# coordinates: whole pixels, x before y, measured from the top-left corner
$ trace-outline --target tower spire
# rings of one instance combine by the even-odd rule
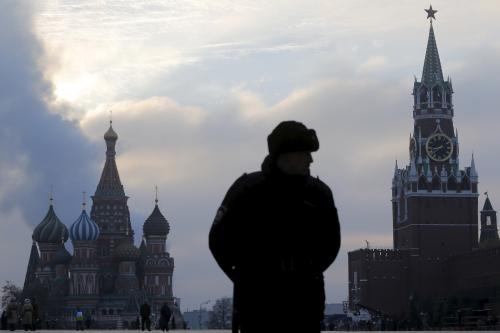
[[[122,186],[117,168],[115,157],[116,154],[115,147],[118,136],[112,127],[112,122],[110,119],[110,127],[104,135],[104,139],[106,143],[107,150],[106,151],[106,159],[99,183],[96,190],[95,195],[97,197],[106,197],[121,198],[125,197],[123,186]]]
[[[155,186],[155,203],[157,206],[158,202],[158,186]]]
[[[50,186],[49,201],[49,206],[53,206],[53,185]]]
[[[86,208],[86,193],[84,190],[82,193],[82,210],[85,210]]]
[[[474,155],[475,154],[472,154],[470,170],[470,176],[471,180],[476,180],[477,182],[478,174],[475,166]]]
[[[434,15],[437,11],[432,9],[432,5],[430,8],[425,10],[428,14],[427,18],[431,18],[428,40],[425,57],[423,70],[422,75],[422,81],[429,89],[436,83],[440,82],[444,82],[442,70],[437,46],[436,42],[432,23],[432,19],[436,19]]]

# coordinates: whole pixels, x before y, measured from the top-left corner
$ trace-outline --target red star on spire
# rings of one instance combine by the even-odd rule
[[[435,15],[436,12],[437,14],[437,10],[433,10],[432,5],[430,5],[429,9],[424,9],[427,13],[427,18],[430,18],[432,23],[432,19],[436,19],[434,15]]]

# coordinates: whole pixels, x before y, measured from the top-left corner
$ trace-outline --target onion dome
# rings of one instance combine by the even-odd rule
[[[119,262],[128,261],[134,261],[138,260],[140,256],[140,252],[138,248],[132,244],[130,243],[123,243],[116,248],[114,254],[114,259]]]
[[[112,122],[110,120],[110,126],[108,130],[104,135],[104,139],[107,141],[112,140],[110,141],[115,141],[119,138],[118,137],[117,133],[113,130],[112,126]]]
[[[71,254],[68,252],[64,246],[62,246],[56,253],[53,260],[55,265],[68,265],[70,262],[72,258]]]
[[[155,208],[151,214],[146,220],[143,226],[143,231],[144,235],[150,235],[165,236],[170,232],[170,227],[168,222],[159,209],[158,204],[158,199],[156,195],[155,204]]]
[[[41,243],[61,243],[61,239],[65,242],[67,241],[69,233],[67,228],[59,219],[56,215],[54,211],[52,203],[51,203],[48,211],[45,217],[35,229],[32,236],[35,241]]]
[[[99,233],[99,228],[97,224],[91,219],[89,217],[85,209],[83,209],[82,212],[76,221],[71,225],[70,230],[70,237],[73,242],[78,241],[94,241],[98,239]]]

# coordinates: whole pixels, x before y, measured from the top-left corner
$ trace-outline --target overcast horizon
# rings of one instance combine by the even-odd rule
[[[408,164],[409,136],[413,129],[412,98],[413,80],[421,76],[429,28],[425,10],[430,3],[412,0],[388,1],[335,0],[325,1],[217,1],[115,0],[103,1],[53,0],[27,1],[5,0],[0,11],[0,233],[0,281],[11,280],[22,287],[34,228],[47,213],[49,192],[53,189],[55,212],[68,228],[81,212],[82,190],[93,195],[105,160],[104,132],[108,129],[111,109],[114,128],[119,137],[117,144],[117,164],[130,209],[136,245],[140,244],[143,222],[153,210],[156,185],[159,189],[159,207],[172,227],[166,245],[175,262],[173,294],[181,299],[181,310],[197,308],[202,302],[232,295],[232,286],[208,252],[208,232],[216,211],[230,184],[243,173],[258,170],[267,152],[266,137],[281,120],[296,119],[317,131],[321,149],[313,155],[312,174],[331,186],[341,221],[342,245],[337,261],[325,273],[327,303],[341,302],[347,299],[347,252],[364,247],[366,239],[373,247],[392,247],[391,182],[396,158],[400,167]],[[453,79],[455,122],[459,135],[461,169],[469,165],[473,152],[479,176],[479,193],[488,192],[494,208],[500,206],[500,161],[498,132],[499,116],[497,98],[500,81],[500,21],[500,2],[493,0],[435,0],[431,5],[438,11],[433,24],[444,76]],[[485,198],[482,194],[478,200],[481,209]]]

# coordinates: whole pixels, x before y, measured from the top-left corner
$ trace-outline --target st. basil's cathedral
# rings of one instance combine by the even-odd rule
[[[138,249],[134,244],[134,231],[131,225],[129,208],[127,204],[128,199],[118,173],[115,147],[118,137],[110,121],[110,127],[104,135],[106,146],[106,161],[95,193],[92,197],[92,205],[89,217],[84,199],[82,212],[69,228],[57,217],[51,197],[48,213],[35,228],[32,236],[33,241],[23,291],[23,297],[35,298],[40,308],[40,316],[43,321],[57,323],[57,328],[74,327],[74,313],[78,307],[91,319],[93,328],[130,328],[139,315],[140,306],[146,301],[151,307],[153,320],[158,320],[161,307],[165,302],[172,310],[174,322],[183,323],[178,299],[174,298],[172,288],[172,278],[174,267],[174,260],[166,250],[166,240],[170,230],[169,223],[161,212],[156,197],[154,209],[143,225],[143,239]],[[70,238],[73,246],[73,256],[67,251],[65,244]]]

